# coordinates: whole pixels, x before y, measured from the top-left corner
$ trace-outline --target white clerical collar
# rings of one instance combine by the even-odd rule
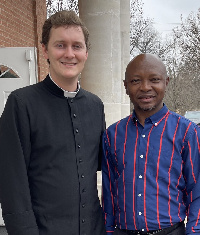
[[[64,94],[65,97],[70,98],[74,98],[76,96],[80,89],[80,85],[79,80],[77,86],[77,90],[73,92],[67,91],[57,85],[52,78],[49,72],[49,76],[51,80],[52,80],[54,84],[62,90],[63,90]]]

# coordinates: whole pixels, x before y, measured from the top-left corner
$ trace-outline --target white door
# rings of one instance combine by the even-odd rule
[[[37,76],[36,49],[33,47],[8,47],[6,48],[0,48],[0,117],[2,113],[7,99],[7,98],[11,91],[15,90],[15,89],[29,85],[37,82]]]
[[[7,99],[7,98],[11,91],[12,91],[18,88],[30,85],[36,83],[38,79],[37,72],[37,63],[36,48],[32,47],[9,47],[7,48],[0,48],[0,117],[2,113]],[[5,224],[4,223],[2,217],[1,208],[0,209],[0,226]]]

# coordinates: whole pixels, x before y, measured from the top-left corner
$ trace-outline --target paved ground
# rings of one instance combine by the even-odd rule
[[[0,227],[0,235],[7,235],[7,231],[6,231],[5,227],[1,226]]]

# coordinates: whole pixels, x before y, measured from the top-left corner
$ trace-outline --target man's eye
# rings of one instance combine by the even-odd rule
[[[134,84],[138,84],[140,81],[140,79],[133,79],[129,82],[134,85]]]
[[[56,44],[56,47],[60,48],[64,48],[64,45],[62,44]]]
[[[73,46],[75,50],[76,48],[77,50],[82,48],[81,45],[77,44]]]
[[[151,81],[155,83],[158,83],[160,80],[160,78],[155,78],[157,77],[151,79]]]

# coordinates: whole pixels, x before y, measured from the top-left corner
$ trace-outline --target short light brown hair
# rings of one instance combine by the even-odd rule
[[[62,26],[80,26],[82,29],[84,36],[86,46],[87,50],[90,48],[89,36],[89,32],[85,25],[75,12],[71,10],[62,10],[64,11],[59,11],[54,14],[47,19],[44,23],[42,30],[42,38],[41,43],[43,44],[47,47],[49,41],[50,33],[52,27],[56,28]]]

